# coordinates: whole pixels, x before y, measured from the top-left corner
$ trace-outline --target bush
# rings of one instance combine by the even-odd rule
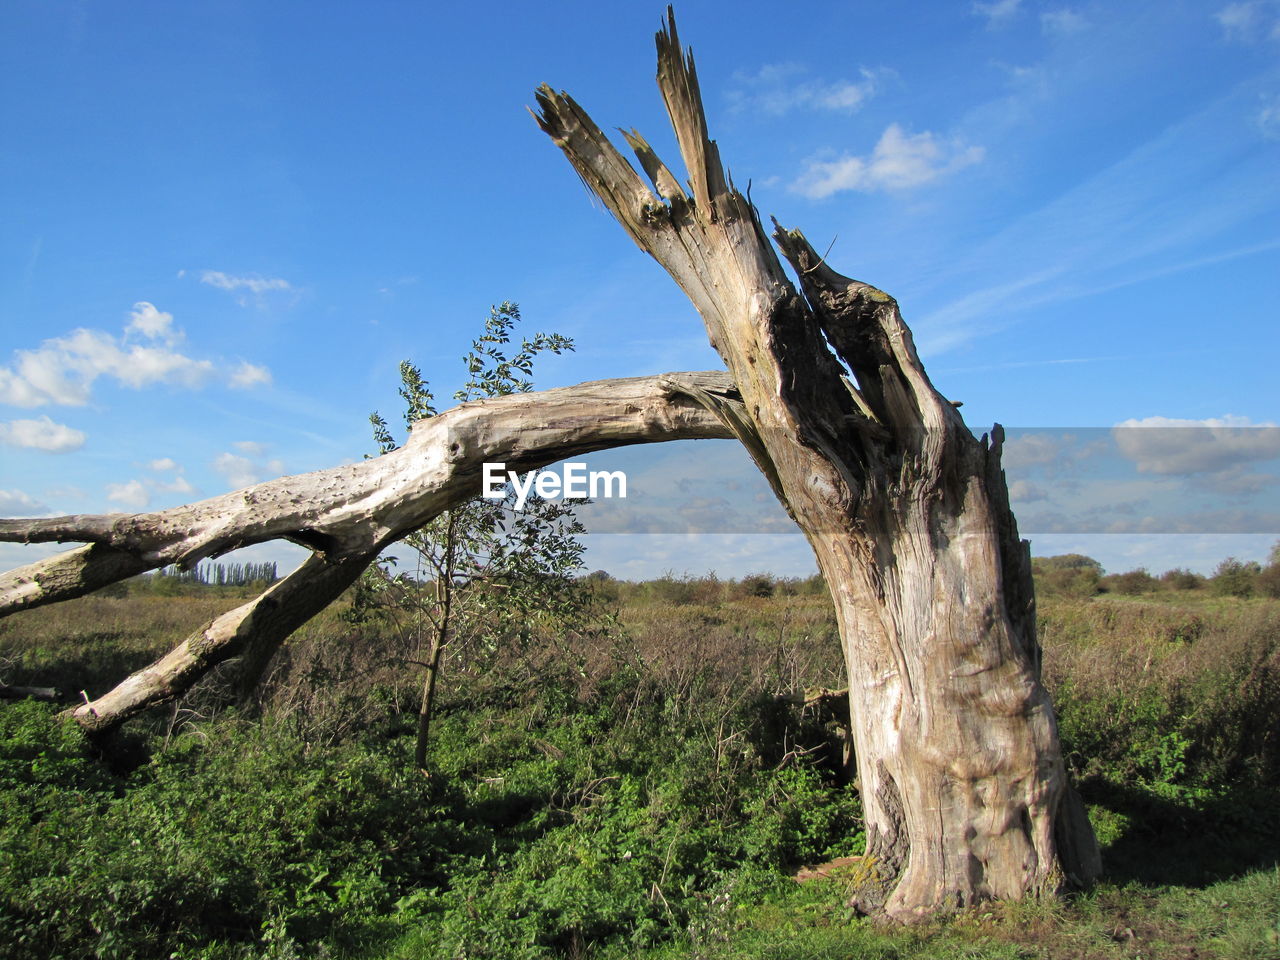
[[[1102,578],[1099,582],[1099,589],[1103,592],[1111,592],[1124,595],[1137,595],[1153,591],[1158,587],[1159,583],[1144,567],[1124,573],[1112,575]]]
[[[767,598],[773,596],[775,591],[775,582],[773,577],[766,573],[757,573],[744,576],[737,584],[741,596],[748,597]]]
[[[1183,568],[1176,568],[1166,571],[1160,578],[1163,583],[1171,589],[1180,590],[1191,590],[1201,588],[1207,580],[1200,575]]]
[[[1261,595],[1272,598],[1280,598],[1280,564],[1272,563],[1260,572],[1255,579],[1255,586]]]
[[[1087,597],[1096,595],[1103,572],[1101,563],[1078,553],[1051,557],[1037,557],[1032,560],[1033,575],[1037,592],[1041,596]]]
[[[1255,562],[1243,562],[1230,557],[1218,565],[1210,582],[1215,595],[1243,598],[1251,597],[1256,589],[1258,577],[1261,572],[1260,566]]]

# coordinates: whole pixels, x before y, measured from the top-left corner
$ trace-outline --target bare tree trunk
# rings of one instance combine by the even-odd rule
[[[1041,683],[1028,550],[1018,537],[1000,465],[1000,430],[976,440],[954,407],[930,383],[892,297],[823,266],[801,234],[778,229],[775,238],[801,278],[802,294],[790,283],[751,205],[725,178],[714,142],[709,139],[692,59],[682,55],[672,17],[658,39],[658,80],[689,175],[687,193],[637,132],[624,133],[657,191],[656,196],[569,95],[540,88],[538,121],[640,247],[655,257],[690,297],[742,394],[744,418],[725,417],[811,542],[835,602],[850,680],[850,707],[871,859],[885,883],[862,893],[862,908],[905,920],[992,897],[1015,898],[1088,882],[1099,870],[1096,841],[1065,775],[1050,701]]]
[[[296,571],[253,600],[211,621],[154,663],[131,675],[105,694],[73,709],[69,714],[89,730],[103,734],[151,706],[179,697],[215,666],[242,655],[244,685],[254,685],[287,635],[338,597],[385,548],[446,510],[479,495],[483,462],[503,461],[510,470],[529,471],[565,458],[615,446],[680,439],[732,437],[721,418],[739,402],[733,383],[722,371],[593,382],[571,387],[470,402],[416,425],[406,445],[389,454],[349,466],[275,480],[206,501],[155,513],[0,521],[0,540],[25,542],[90,541],[88,545],[0,575],[0,615],[78,596],[144,571],[176,563],[186,566],[248,544],[283,538],[311,547],[314,554]]]

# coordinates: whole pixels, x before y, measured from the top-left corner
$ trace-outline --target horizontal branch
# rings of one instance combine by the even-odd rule
[[[275,539],[290,539],[322,556],[343,557],[364,554],[422,526],[440,512],[479,494],[484,461],[505,462],[509,470],[530,471],[569,457],[616,446],[681,439],[734,437],[719,415],[696,397],[710,392],[727,404],[735,402],[736,390],[726,373],[708,372],[589,382],[576,386],[473,401],[415,424],[406,445],[381,457],[317,472],[285,477],[197,503],[147,514],[68,517],[0,522],[0,540],[13,542],[86,541],[90,544],[0,575],[0,615],[78,596],[145,571],[176,563],[185,567],[244,546]]]

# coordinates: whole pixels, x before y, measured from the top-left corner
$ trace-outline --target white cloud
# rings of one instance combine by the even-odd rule
[[[1042,488],[1026,480],[1019,479],[1009,484],[1008,491],[1011,500],[1025,503],[1046,500],[1048,495]]]
[[[187,494],[195,492],[195,488],[191,485],[183,475],[184,471],[183,467],[170,457],[165,457],[150,461],[147,465],[149,469],[158,473],[171,473],[175,475],[168,481],[156,480],[149,480],[145,481],[148,488],[156,491]]]
[[[1274,140],[1280,139],[1280,95],[1273,95],[1268,98],[1264,98],[1263,106],[1255,117],[1255,123],[1265,139]]]
[[[1076,11],[1068,8],[1045,12],[1040,16],[1042,33],[1052,36],[1065,36],[1080,32],[1088,26],[1087,20]]]
[[[801,79],[807,71],[802,65],[786,63],[766,65],[754,74],[737,73],[734,78],[736,85],[728,94],[732,110],[749,111],[781,116],[795,109],[808,109],[853,112],[859,109],[876,93],[881,82],[894,73],[886,68],[859,68],[860,79],[856,81],[842,80],[831,82]]]
[[[230,275],[220,271],[204,270],[200,276],[200,282],[229,292],[240,290],[247,290],[257,295],[272,291],[288,291],[294,289],[289,282],[281,278],[267,278],[256,274],[241,276]]]
[[[109,377],[135,390],[156,383],[167,383],[191,388],[198,387],[213,370],[212,362],[192,359],[165,346],[131,344],[104,331],[80,328],[62,337],[46,340],[36,349],[15,351],[14,362],[8,367],[0,367],[0,402],[26,408],[49,404],[77,406],[88,403],[93,383],[100,377]],[[136,330],[149,338],[165,334],[171,341],[181,336],[170,329],[171,316],[155,310],[153,304],[141,302],[135,305],[125,336]]]
[[[1246,2],[1231,3],[1219,10],[1214,16],[1222,28],[1225,38],[1229,40],[1239,40],[1248,41],[1254,39],[1263,19],[1262,4],[1256,0],[1246,0]]]
[[[983,148],[967,146],[958,140],[942,141],[929,131],[914,135],[906,133],[899,124],[893,123],[885,130],[870,157],[845,156],[833,161],[811,161],[808,168],[792,186],[793,190],[815,199],[820,199],[845,190],[871,191],[880,190],[904,190],[923,185],[963,168],[980,162],[984,156]]]
[[[239,389],[249,389],[256,385],[270,385],[272,381],[272,376],[270,371],[267,367],[250,363],[246,361],[242,361],[237,369],[233,372],[229,382],[231,387]]]
[[[1265,37],[1273,41],[1280,41],[1280,3],[1275,0],[1246,0],[1229,4],[1217,12],[1214,17],[1222,28],[1224,39],[1230,42],[1254,43]]]
[[[155,484],[156,489],[165,492],[170,492],[186,494],[194,492],[195,488],[181,475],[177,475],[171,482],[160,482]]]
[[[135,479],[126,483],[116,484],[108,484],[106,488],[108,500],[129,507],[144,508],[150,503],[150,494],[144,484]]]
[[[38,419],[21,419],[0,423],[0,442],[13,446],[59,453],[76,450],[83,446],[86,436],[84,432],[53,421],[47,416],[43,416]]]
[[[1197,420],[1157,417],[1127,420],[1117,424],[1112,433],[1120,452],[1135,463],[1139,472],[1167,475],[1222,474],[1245,463],[1270,460],[1280,456],[1280,427],[1273,423],[1254,424],[1247,417],[1229,416]],[[1232,481],[1238,485],[1242,479],[1233,475]]]
[[[252,485],[264,479],[283,475],[285,470],[283,462],[277,458],[265,461],[260,460],[268,447],[264,444],[248,441],[234,443],[233,447],[248,455],[243,456],[227,452],[220,453],[213,462],[213,469],[224,477],[230,489],[238,489]]]
[[[224,477],[231,489],[238,489],[252,485],[260,478],[256,465],[248,458],[225,452],[218,455],[213,462],[213,469]]]
[[[21,490],[8,490],[0,489],[0,515],[6,518],[35,517],[50,514],[49,506],[36,500]]]
[[[162,339],[171,345],[182,338],[182,334],[173,329],[173,314],[160,311],[152,304],[144,300],[135,304],[130,316],[130,320],[125,329],[126,338],[132,334],[139,334],[149,339]]]
[[[990,27],[1002,25],[1012,19],[1019,11],[1021,0],[994,0],[988,3],[975,2],[972,7],[973,13],[986,18]]]

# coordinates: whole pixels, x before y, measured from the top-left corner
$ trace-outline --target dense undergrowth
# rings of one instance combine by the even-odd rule
[[[415,682],[386,629],[328,613],[291,642],[258,705],[219,710],[216,683],[97,750],[41,703],[0,704],[0,955],[8,957],[816,957],[1266,957],[1280,954],[1280,602],[1217,596],[1211,589],[1047,598],[1040,603],[1046,677],[1057,697],[1064,747],[1103,844],[1109,876],[1096,890],[1065,903],[999,904],[914,930],[881,930],[847,911],[848,871],[799,885],[794,868],[860,852],[857,794],[845,781],[834,721],[802,706],[804,690],[842,685],[839,648],[827,600],[808,586],[762,580],[735,584],[670,579],[647,585],[601,584],[621,606],[621,621],[561,643],[487,655],[467,650],[450,671],[433,737],[429,777],[412,766]],[[143,662],[219,604],[208,593],[174,597],[89,598],[9,619],[0,629],[5,679],[95,690]]]

